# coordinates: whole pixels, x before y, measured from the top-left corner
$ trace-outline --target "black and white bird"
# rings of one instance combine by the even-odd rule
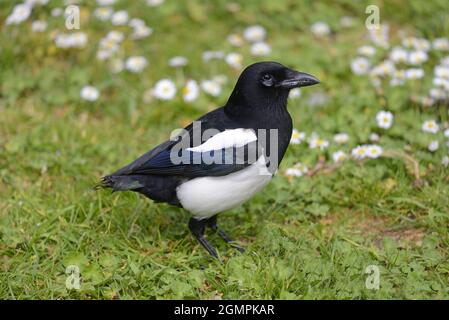
[[[287,110],[287,101],[289,93],[292,88],[308,86],[319,83],[318,79],[309,74],[293,70],[275,62],[258,62],[247,67],[240,76],[231,95],[224,106],[206,114],[185,128],[176,137],[164,142],[126,166],[102,178],[100,186],[118,191],[128,190],[140,193],[157,202],[163,202],[183,208],[189,211],[192,215],[188,225],[191,232],[212,256],[218,257],[216,249],[208,242],[204,235],[207,226],[216,231],[224,240],[243,252],[243,248],[234,244],[228,235],[217,227],[217,214],[236,207],[247,201],[270,182],[289,145],[292,133],[292,120]]]

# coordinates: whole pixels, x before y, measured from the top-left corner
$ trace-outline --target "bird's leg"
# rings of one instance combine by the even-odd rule
[[[242,253],[245,251],[242,247],[234,243],[232,239],[221,229],[218,228],[217,223],[217,215],[215,215],[207,220],[207,223],[210,228],[215,232],[217,232],[219,236],[233,247]]]
[[[207,240],[204,236],[205,229],[207,221],[206,219],[202,220],[198,220],[192,217],[189,221],[188,225],[190,230],[200,243],[208,252],[213,257],[218,259],[218,255],[216,250]]]

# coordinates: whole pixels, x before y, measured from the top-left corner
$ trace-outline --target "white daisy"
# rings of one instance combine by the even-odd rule
[[[439,130],[439,126],[436,122],[435,120],[428,120],[424,122],[422,126],[422,130],[427,133],[429,133],[436,134]]]
[[[367,58],[361,57],[360,57],[353,59],[351,62],[351,69],[354,74],[359,75],[363,75],[368,73],[369,71],[371,66],[370,63]]]
[[[153,92],[154,97],[155,97],[160,100],[172,100],[176,93],[176,87],[173,81],[168,79],[161,79],[155,84]]]
[[[433,85],[437,87],[444,87],[444,82],[447,81],[446,79],[437,77],[434,77],[432,81]]]
[[[409,53],[408,58],[408,63],[412,65],[420,65],[428,60],[428,56],[426,52],[424,51],[413,51]]]
[[[442,86],[446,92],[449,92],[449,81],[448,79],[444,79],[442,82]]]
[[[145,26],[145,24],[144,20],[143,20],[139,18],[132,18],[128,23],[129,26],[133,28],[136,28],[140,27]]]
[[[149,36],[153,33],[153,29],[145,25],[140,25],[133,28],[133,32],[130,37],[131,39],[138,40],[145,38]]]
[[[382,24],[377,27],[379,28],[375,28],[368,30],[368,33],[371,41],[375,44],[382,47],[387,48],[388,48],[389,44],[389,25],[385,24]]]
[[[407,62],[408,58],[408,52],[404,49],[400,47],[394,47],[391,52],[390,51],[389,58],[394,62],[399,63],[403,63]]]
[[[120,10],[112,14],[111,19],[112,24],[115,26],[119,26],[127,24],[129,17],[128,12],[124,10]]]
[[[299,88],[294,88],[290,90],[289,94],[289,98],[291,99],[295,99],[300,97],[301,95],[301,89]]]
[[[303,176],[303,175],[302,171],[296,168],[289,168],[285,170],[285,174],[286,176],[295,177],[299,177]]]
[[[230,34],[227,38],[227,40],[232,46],[239,47],[243,45],[244,41],[242,37],[240,35],[236,34]]]
[[[448,51],[449,49],[449,40],[446,38],[437,38],[433,40],[433,47],[435,50]]]
[[[431,88],[429,91],[429,96],[433,99],[438,100],[442,100],[446,99],[446,93],[443,89],[437,88]]]
[[[406,80],[406,70],[401,69],[394,71],[393,77],[400,80]]]
[[[191,102],[197,99],[199,95],[200,90],[198,85],[196,81],[194,80],[188,80],[182,91],[183,98],[185,102]]]
[[[285,172],[285,175],[288,176],[300,177],[307,173],[309,171],[307,166],[301,163],[296,163],[292,168],[288,168]]]
[[[323,91],[313,91],[309,96],[307,103],[311,106],[324,106],[329,100],[329,96]]]
[[[405,71],[406,75],[406,78],[410,80],[415,80],[420,79],[424,77],[424,70],[420,68],[410,68]]]
[[[340,18],[340,23],[342,27],[347,28],[352,27],[354,24],[354,18],[353,18],[349,16],[344,16]]]
[[[389,60],[385,60],[376,66],[370,71],[370,75],[378,77],[386,76],[395,74],[396,68],[395,70],[395,66],[393,62]]]
[[[416,38],[414,37],[406,37],[402,39],[402,45],[406,48],[412,48],[414,44]]]
[[[371,46],[365,45],[366,46],[359,47],[357,51],[359,55],[370,57],[374,56],[376,52],[376,50],[375,48]]]
[[[129,72],[137,73],[142,72],[144,68],[148,65],[148,62],[146,58],[142,56],[131,56],[126,60],[126,64],[125,65],[127,70],[131,71]]]
[[[56,7],[58,8],[53,8],[51,11],[51,16],[53,17],[57,17],[61,16],[63,12],[62,8]]]
[[[442,58],[440,62],[442,66],[447,67],[449,67],[449,56],[445,56],[447,57]]]
[[[223,59],[225,55],[223,51],[204,51],[202,55],[202,58],[204,62],[207,62],[213,59]]]
[[[96,54],[97,59],[101,61],[111,58],[114,53],[114,51],[112,50],[98,50]]]
[[[115,0],[98,0],[96,1],[99,6],[108,6],[112,5],[117,1]]]
[[[326,149],[329,145],[329,141],[322,139],[317,136],[315,136],[311,138],[309,142],[309,148],[313,149],[316,148],[320,148],[320,150],[322,150]]]
[[[113,30],[107,33],[104,39],[106,39],[115,42],[119,43],[119,42],[123,41],[125,37],[123,33],[119,31]]]
[[[220,95],[221,91],[221,86],[217,81],[211,80],[203,80],[201,83],[201,89],[206,93],[212,96],[216,97]]]
[[[178,67],[183,67],[187,65],[188,64],[188,60],[186,57],[182,56],[175,56],[169,60],[169,66],[177,68]]]
[[[296,168],[300,170],[303,174],[306,174],[309,170],[307,166],[305,164],[301,163],[298,163],[294,165],[294,168]]]
[[[33,21],[31,28],[33,32],[44,32],[47,28],[47,22],[43,20],[35,20],[37,21]]]
[[[383,111],[378,112],[376,116],[376,119],[378,127],[385,129],[389,129],[392,125],[393,121],[393,115],[391,112],[382,110]]]
[[[165,0],[146,0],[146,4],[151,7],[155,7],[160,5],[163,4]]]
[[[399,86],[404,84],[406,79],[406,70],[396,70],[393,74],[393,75],[390,81],[390,85],[393,87],[395,86]]]
[[[366,156],[370,158],[377,158],[381,156],[382,154],[382,149],[380,146],[376,145],[370,145],[366,146]]]
[[[111,51],[112,52],[116,52],[119,48],[119,44],[118,46],[117,41],[110,39],[106,38],[102,38],[99,43],[99,47],[103,50]]]
[[[243,36],[247,41],[252,42],[260,42],[264,40],[266,35],[266,31],[265,28],[259,25],[253,25],[255,26],[250,26],[245,29],[243,33]]]
[[[438,150],[439,148],[439,142],[436,140],[434,140],[430,142],[428,146],[428,149],[430,152],[434,152]]]
[[[112,8],[106,7],[101,7],[96,9],[95,8],[93,15],[98,19],[102,21],[106,21],[110,19],[113,13],[113,12]]]
[[[226,55],[225,60],[228,65],[236,69],[241,69],[242,67],[243,57],[241,54],[237,53],[230,53]]]
[[[98,99],[99,95],[99,90],[92,86],[85,86],[81,89],[80,93],[80,97],[84,100],[89,101],[95,101]]]
[[[292,144],[299,144],[304,140],[306,136],[304,132],[300,132],[296,129],[293,129],[292,132],[292,134],[290,142]]]
[[[268,44],[264,42],[256,42],[251,46],[250,51],[253,56],[266,56],[270,54],[271,50],[271,46]]]
[[[28,4],[24,3],[23,4],[19,4],[15,5],[12,12],[6,19],[6,25],[10,25],[12,24],[17,25],[28,19],[30,15],[32,10],[32,6]]]
[[[347,154],[344,152],[340,150],[341,151],[337,151],[332,154],[333,161],[336,163],[345,161],[347,158]]]
[[[29,5],[34,6],[40,5],[43,6],[48,4],[49,0],[25,0],[25,3]]]
[[[223,85],[227,83],[228,81],[228,77],[226,75],[220,74],[218,75],[216,75],[212,77],[212,80],[219,84],[219,85]]]
[[[55,44],[57,47],[65,49],[70,48],[80,48],[84,47],[87,43],[87,35],[83,32],[77,32],[73,33],[59,33],[55,38]]]
[[[75,32],[77,33],[72,33],[71,35],[73,43],[73,47],[80,48],[85,47],[87,43],[88,38],[86,33],[82,32]]]
[[[352,155],[355,159],[364,159],[367,155],[367,150],[366,146],[362,145],[360,145],[350,151]]]
[[[449,79],[449,67],[441,66],[436,66],[434,70],[434,73],[436,77],[440,78]]]
[[[316,36],[319,37],[321,37],[329,35],[331,30],[328,24],[324,22],[315,22],[310,28],[312,33]]]
[[[346,144],[349,140],[349,135],[346,133],[337,133],[339,134],[335,134],[333,138],[336,143],[339,144]]]
[[[380,140],[380,136],[376,133],[371,133],[369,137],[369,140],[373,142],[378,142]]]
[[[442,159],[441,163],[444,167],[448,167],[449,165],[449,156],[444,156]]]
[[[415,38],[413,42],[413,46],[416,50],[421,51],[429,51],[431,47],[431,46],[430,42],[426,39],[422,38]]]

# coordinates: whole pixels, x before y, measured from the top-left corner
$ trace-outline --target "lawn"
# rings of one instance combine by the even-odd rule
[[[80,30],[66,30],[63,0],[33,7],[29,17],[11,16],[17,1],[4,1],[0,6],[0,299],[159,299],[182,298],[215,299],[449,299],[449,194],[448,143],[449,43],[449,5],[447,0],[419,1],[299,1],[289,0],[205,1],[97,1],[79,1],[80,15]],[[297,132],[276,177],[262,192],[241,207],[220,215],[220,225],[247,249],[244,255],[229,247],[217,235],[209,234],[209,238],[219,251],[224,263],[211,259],[188,231],[189,214],[178,208],[155,203],[136,194],[92,190],[100,177],[121,167],[169,137],[173,129],[183,127],[206,112],[224,104],[244,66],[260,60],[273,60],[317,76],[322,84],[303,89],[288,101]],[[380,30],[370,32],[365,25],[367,5],[376,4],[380,10]],[[155,87],[162,78],[176,85],[176,93],[166,99],[157,96]],[[186,80],[195,79],[200,88],[197,96],[187,99]],[[366,272],[377,269],[380,287],[370,285],[374,275]],[[388,115],[384,125],[377,117],[381,110]],[[105,2],[113,2],[106,9],[95,10]],[[381,149],[381,156],[366,153]]]

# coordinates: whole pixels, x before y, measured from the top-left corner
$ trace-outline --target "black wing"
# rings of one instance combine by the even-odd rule
[[[141,175],[178,176],[189,178],[205,176],[223,176],[242,169],[257,161],[257,151],[258,147],[257,142],[252,142],[240,147],[232,147],[202,152],[189,151],[187,147],[174,152],[173,148],[185,136],[180,136],[176,141],[166,141],[140,157],[128,165],[111,174],[110,176]],[[222,108],[213,111],[200,119],[202,132],[207,129],[212,128],[222,131],[229,129],[238,128],[237,124],[233,123],[226,118]],[[192,123],[185,128],[185,134],[189,134],[192,139]],[[192,143],[191,147],[196,147]]]
[[[179,176],[190,178],[205,176],[223,176],[242,169],[257,161],[257,142],[251,142],[244,146],[240,147],[233,147],[207,151],[203,152],[199,152],[182,149],[177,152],[170,148],[162,151],[147,161],[142,163],[129,174],[146,175]]]

